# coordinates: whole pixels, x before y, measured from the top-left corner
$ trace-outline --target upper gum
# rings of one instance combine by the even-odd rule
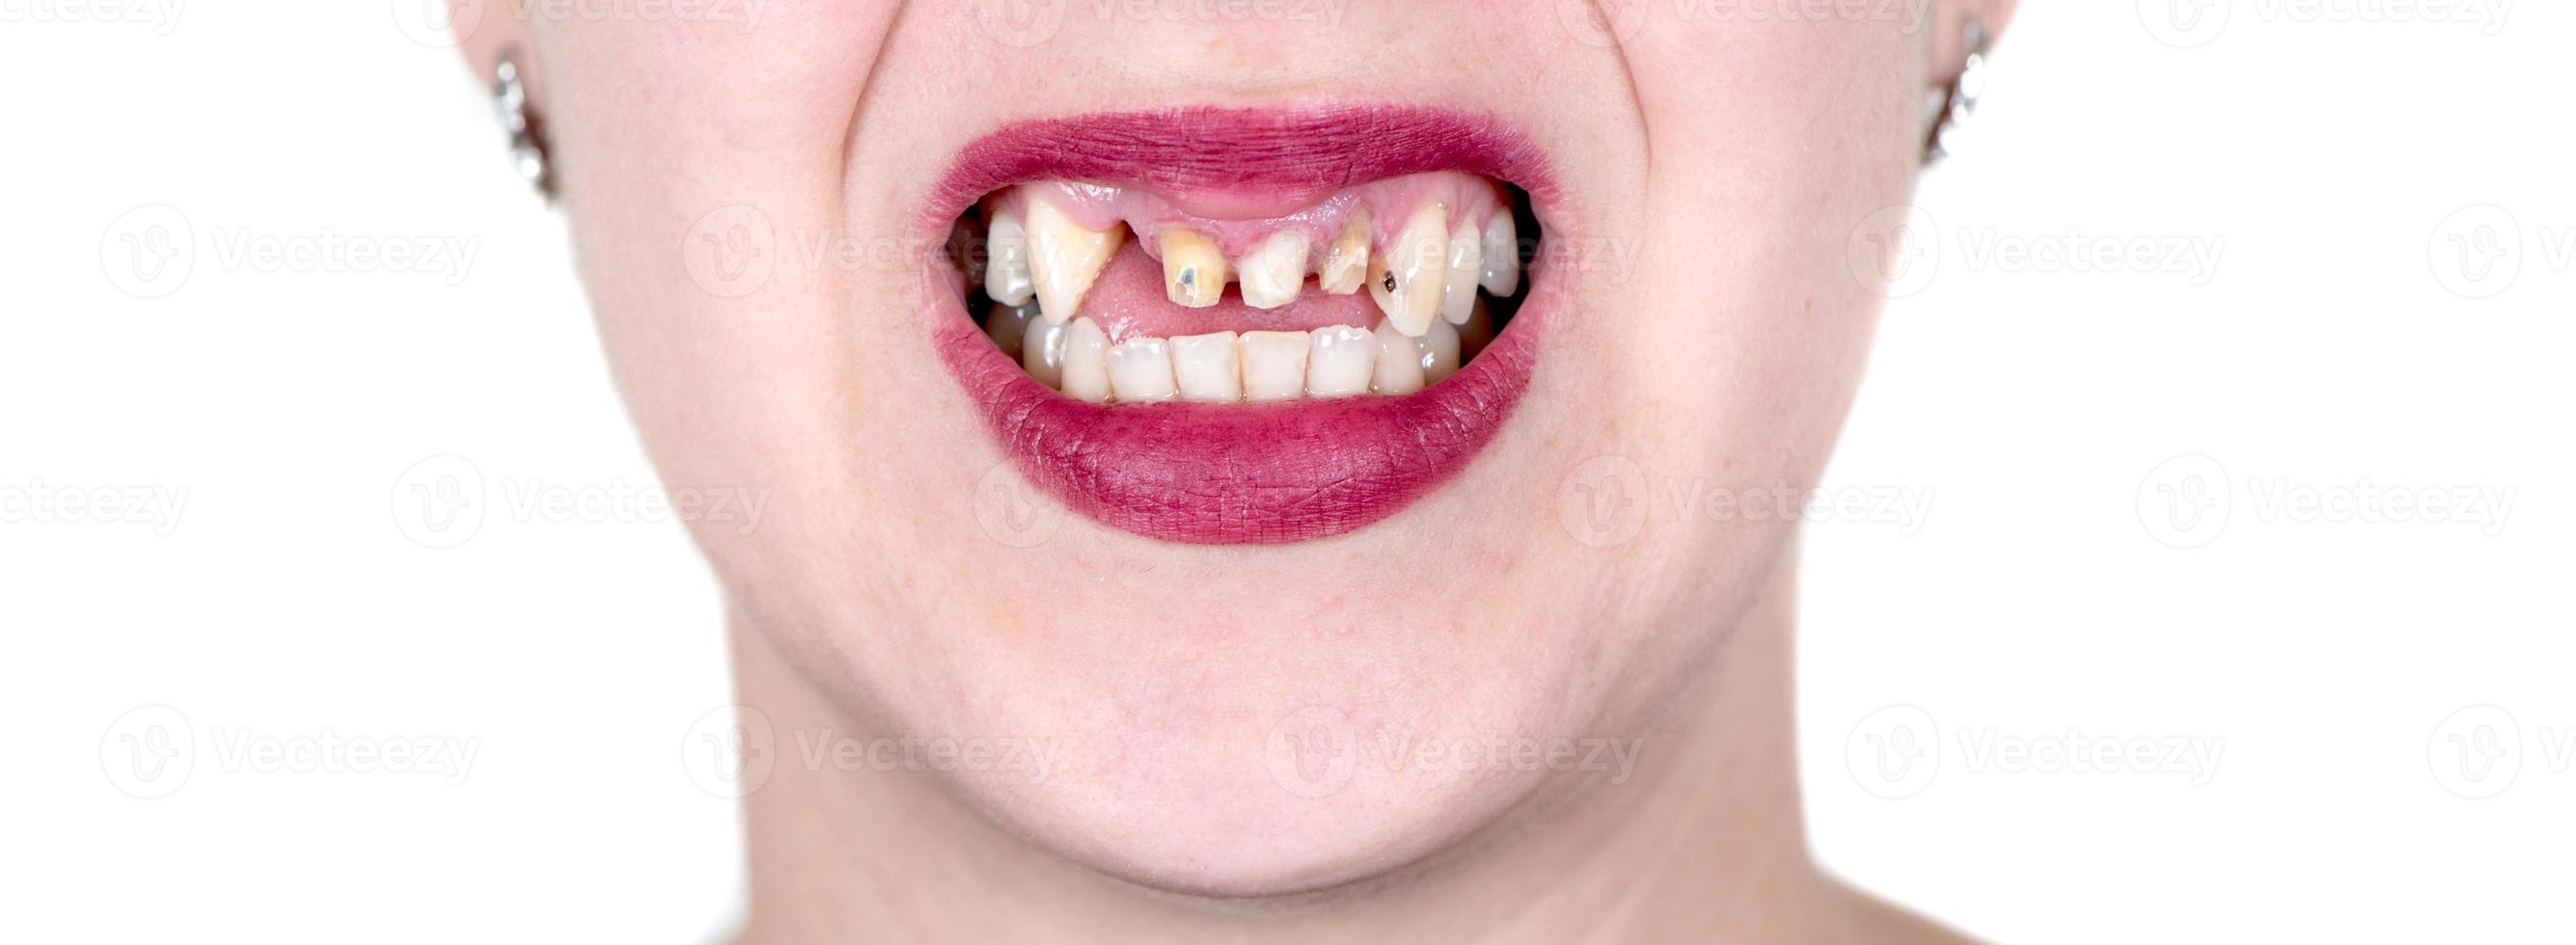
[[[1151,258],[1161,259],[1154,233],[1169,227],[1182,227],[1210,236],[1230,261],[1251,253],[1263,239],[1288,228],[1304,231],[1310,245],[1319,249],[1336,237],[1354,207],[1368,206],[1374,228],[1369,241],[1373,250],[1389,246],[1413,209],[1425,203],[1444,203],[1452,229],[1467,223],[1479,226],[1505,206],[1500,185],[1488,178],[1454,171],[1440,171],[1390,178],[1344,188],[1296,213],[1263,219],[1216,219],[1187,213],[1148,189],[1059,181],[1030,182],[1012,187],[994,198],[995,208],[1025,217],[1026,200],[1045,199],[1088,230],[1103,231],[1124,222]]]

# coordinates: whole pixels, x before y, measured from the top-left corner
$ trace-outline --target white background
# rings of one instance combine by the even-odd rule
[[[1808,528],[1800,707],[1810,826],[1821,859],[1855,881],[1986,937],[2017,942],[2564,941],[2576,837],[2576,650],[2571,585],[2576,222],[2565,61],[2576,9],[2528,0],[2436,18],[2411,3],[2215,2],[2187,29],[2194,0],[2025,3],[1956,160],[1927,179],[1876,362],[1826,489],[1859,503]],[[0,938],[194,938],[691,940],[723,926],[740,884],[732,805],[696,786],[680,750],[725,692],[716,590],[676,525],[518,513],[530,497],[595,497],[653,482],[609,389],[554,220],[507,175],[484,101],[406,3],[194,3],[117,22],[34,22],[14,0],[0,29],[7,294],[0,360],[0,530],[0,691],[14,720],[0,820]],[[331,736],[378,746],[475,745],[460,784],[439,771],[272,773],[228,753]],[[337,239],[471,249],[428,270],[262,263],[247,252]],[[182,507],[63,522],[10,511],[61,488],[180,500]],[[483,488],[480,522],[427,521],[416,489]],[[2396,510],[2429,496],[2499,503],[2486,518]],[[2147,748],[2108,770],[2050,749]],[[182,761],[148,781],[136,763],[176,735]]]

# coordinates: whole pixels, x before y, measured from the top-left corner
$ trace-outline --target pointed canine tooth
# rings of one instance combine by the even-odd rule
[[[1482,269],[1482,235],[1471,225],[1459,227],[1450,237],[1447,249],[1446,272],[1440,309],[1441,318],[1451,325],[1463,324],[1473,311]]]
[[[1059,388],[1062,382],[1062,370],[1067,347],[1068,326],[1049,322],[1042,318],[1027,320],[1022,345],[1022,364],[1026,373],[1046,387]]]
[[[1487,223],[1483,231],[1482,262],[1479,283],[1485,292],[1498,299],[1506,299],[1517,292],[1521,275],[1516,223],[1510,213],[1498,211],[1496,216]]]
[[[1158,247],[1166,277],[1167,297],[1176,304],[1194,308],[1212,307],[1218,302],[1228,280],[1226,259],[1213,240],[1206,236],[1181,227],[1172,227],[1160,231]]]
[[[1296,301],[1302,289],[1309,248],[1308,237],[1301,231],[1281,230],[1266,238],[1236,264],[1241,295],[1246,304],[1257,309],[1271,309]]]
[[[1372,260],[1369,269],[1369,291],[1383,314],[1400,332],[1409,337],[1421,337],[1438,315],[1447,274],[1446,253],[1448,242],[1445,205],[1434,203],[1419,208],[1407,220],[1384,257]]]
[[[1008,211],[994,215],[988,234],[988,255],[984,278],[985,293],[994,301],[1013,306],[1025,304],[1035,295],[1035,285],[1029,260],[1027,235],[1019,219]]]
[[[1180,397],[1186,401],[1226,403],[1239,401],[1242,397],[1242,379],[1239,366],[1238,336],[1231,331],[1171,338],[1171,351]]]
[[[1124,225],[1114,225],[1106,232],[1087,230],[1061,210],[1043,200],[1028,200],[1025,224],[1034,289],[1046,320],[1061,325],[1072,318],[1099,274],[1123,243]]]
[[[1310,350],[1307,361],[1306,394],[1313,398],[1345,397],[1367,393],[1370,388],[1376,349],[1376,336],[1368,330],[1350,326],[1334,326],[1311,331]]]
[[[1349,214],[1340,232],[1327,247],[1317,269],[1319,286],[1328,294],[1351,295],[1361,288],[1368,276],[1372,225],[1370,214],[1365,207],[1358,207]]]
[[[1153,402],[1168,401],[1177,397],[1178,391],[1169,343],[1161,338],[1140,337],[1132,338],[1109,349],[1106,354],[1106,368],[1112,391],[1119,402]]]
[[[1069,396],[1093,403],[1105,403],[1110,400],[1112,392],[1106,366],[1107,339],[1104,331],[1090,318],[1079,318],[1072,322],[1067,334],[1062,365],[1062,392]]]
[[[1240,338],[1241,370],[1244,397],[1247,402],[1270,402],[1299,399],[1303,395],[1306,381],[1310,343],[1309,333],[1301,331],[1256,331],[1244,333]]]
[[[1444,320],[1433,324],[1424,336],[1415,340],[1420,352],[1424,385],[1435,384],[1453,374],[1461,365],[1461,338],[1458,328]]]
[[[1371,390],[1382,395],[1403,395],[1419,391],[1424,385],[1421,350],[1413,338],[1404,334],[1389,321],[1381,319],[1374,330],[1375,351],[1372,371]]]
[[[985,323],[986,334],[1004,354],[1016,361],[1021,358],[1023,340],[1030,322],[1038,317],[1035,306],[1023,304],[1013,305],[996,303],[990,307]]]

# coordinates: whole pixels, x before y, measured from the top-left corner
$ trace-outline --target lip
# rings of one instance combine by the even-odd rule
[[[1512,321],[1481,354],[1447,379],[1414,394],[1254,405],[1160,404],[1100,405],[1065,397],[1033,380],[976,329],[953,278],[931,278],[927,316],[935,347],[1017,470],[1048,493],[1095,521],[1147,537],[1196,544],[1279,544],[1338,536],[1385,519],[1463,471],[1507,422],[1528,384],[1555,287],[1544,266],[1530,266],[1527,296]],[[1527,138],[1489,118],[1434,108],[1365,105],[1286,109],[1189,108],[1099,114],[1025,122],[1002,128],[962,148],[922,215],[922,233],[943,235],[957,215],[986,193],[1014,183],[1046,179],[1116,182],[1214,204],[1252,194],[1319,196],[1379,178],[1443,170],[1482,174],[1522,187],[1543,219],[1554,192],[1543,157]]]

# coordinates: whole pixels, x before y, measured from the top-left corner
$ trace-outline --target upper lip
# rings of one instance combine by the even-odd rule
[[[1220,544],[1300,541],[1342,534],[1391,515],[1463,469],[1509,417],[1528,381],[1553,279],[1534,266],[1523,312],[1493,344],[1450,379],[1413,395],[1246,406],[1179,404],[1101,406],[1068,399],[1033,381],[989,344],[963,311],[964,297],[950,281],[935,280],[927,316],[940,353],[1017,469],[1073,509],[1114,527],[1165,540]],[[1482,174],[1522,187],[1544,220],[1552,190],[1544,158],[1527,138],[1494,119],[1444,109],[1391,105],[1338,105],[1300,108],[1189,108],[1097,114],[1024,122],[991,133],[962,148],[922,212],[923,233],[945,233],[962,210],[1001,186],[1041,179],[1081,180],[1150,188],[1187,199],[1219,201],[1247,192],[1321,197],[1345,186],[1406,174],[1448,170]]]

